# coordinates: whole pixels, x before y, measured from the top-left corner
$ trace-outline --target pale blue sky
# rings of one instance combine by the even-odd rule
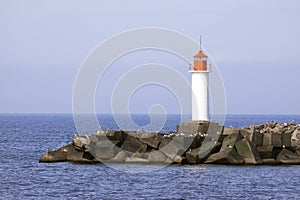
[[[12,0],[8,1],[0,0],[0,113],[25,113],[29,112],[52,113],[72,112],[72,94],[73,86],[79,66],[93,48],[108,37],[123,31],[140,27],[159,27],[173,29],[183,33],[196,40],[202,35],[204,46],[216,63],[222,75],[226,90],[227,98],[227,112],[239,114],[300,114],[300,95],[299,91],[300,81],[300,11],[300,4],[298,0],[245,0],[203,1],[195,0],[191,1],[173,0],[160,1],[156,0],[148,1],[133,0],[129,1],[77,1],[72,0],[64,1],[52,0],[40,1],[36,0],[18,1]],[[168,111],[177,113],[176,102],[167,98],[173,98],[168,92],[164,93],[158,89],[161,98],[152,98],[137,93],[135,104],[132,108],[134,112],[145,112],[151,103],[166,103]],[[181,60],[165,54],[156,55],[161,56],[157,61],[167,62],[177,68],[185,64]],[[98,113],[105,113],[110,112],[110,105],[108,100],[99,100],[97,104]],[[127,59],[114,64],[124,65],[133,64]],[[141,57],[137,54],[137,60],[144,61]],[[184,76],[189,77],[188,72],[184,72]]]

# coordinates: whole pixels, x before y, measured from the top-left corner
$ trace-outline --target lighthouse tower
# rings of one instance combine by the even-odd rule
[[[202,51],[201,46],[200,44],[200,49],[198,53],[192,57],[194,57],[194,66],[192,70],[190,72],[192,75],[192,119],[193,121],[200,120],[208,121],[209,119],[208,92],[208,86],[209,82],[208,81],[209,71],[210,73],[207,62],[208,58]]]

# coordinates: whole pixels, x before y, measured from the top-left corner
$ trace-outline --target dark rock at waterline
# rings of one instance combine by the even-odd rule
[[[88,152],[83,151],[76,149],[74,145],[70,145],[69,149],[67,153],[67,161],[82,163],[88,163],[97,162],[97,160],[94,160],[94,156],[93,156]]]
[[[276,161],[281,164],[300,164],[300,156],[286,149],[282,149],[280,153],[277,156]]]
[[[58,149],[59,150],[49,151],[47,150],[42,156],[39,161],[42,162],[60,162],[67,161],[67,153],[69,149],[70,145],[65,145],[67,146],[64,146]]]
[[[149,162],[154,163],[169,163],[167,162],[171,163],[171,160],[169,159],[168,158],[166,155],[159,150],[153,150],[155,151],[151,151],[149,154],[148,158]]]
[[[191,149],[190,151],[186,152],[187,163],[192,164],[204,163],[205,161],[211,154],[216,153],[219,151],[221,144],[221,143],[213,141],[204,142],[202,146],[195,149]]]
[[[228,149],[222,150],[221,148],[221,151],[217,153],[213,154],[210,156],[208,158],[205,162],[205,163],[210,164],[224,164],[226,165],[237,164],[239,165],[244,164],[245,161],[241,155],[237,153],[237,152],[233,147],[232,149]]]
[[[229,128],[225,128],[216,123],[204,121],[193,121],[186,122],[177,127],[177,132],[171,132],[167,134],[155,133],[150,133],[142,131],[128,131],[100,130],[96,133],[89,136],[74,136],[71,143],[56,150],[52,151],[46,151],[40,159],[40,162],[61,162],[65,161],[86,163],[103,162],[127,162],[150,163],[162,163],[197,164],[201,163],[220,164],[251,164],[255,165],[264,164],[300,164],[300,126],[293,122],[281,124],[273,122],[241,129]]]

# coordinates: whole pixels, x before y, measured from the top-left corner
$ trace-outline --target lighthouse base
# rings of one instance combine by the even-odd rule
[[[216,140],[218,135],[218,138],[223,131],[224,127],[224,126],[219,125],[218,123],[202,120],[193,120],[191,121],[185,122],[180,125],[177,125],[176,130],[177,128],[177,133],[182,133],[186,135],[193,134],[205,134],[215,138]]]

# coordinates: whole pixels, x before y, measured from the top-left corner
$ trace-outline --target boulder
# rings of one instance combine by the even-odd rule
[[[290,131],[285,131],[282,135],[282,145],[286,147],[291,147],[292,145],[291,140],[292,136],[292,132]]]
[[[282,150],[278,155],[276,159],[277,162],[281,164],[300,164],[300,156],[299,156],[296,154],[286,149],[282,149]]]
[[[290,145],[295,146],[299,146],[300,144],[300,130],[296,129],[292,134],[292,143],[291,141],[292,144]]]
[[[232,149],[221,150],[220,152],[210,155],[206,161],[205,162],[205,163],[212,164],[236,164],[240,165],[244,163],[244,160],[242,156],[238,154],[234,148]]]
[[[263,146],[272,146],[272,138],[271,133],[266,132],[264,133],[263,134]]]
[[[97,133],[96,138],[97,136],[98,140],[108,140],[113,141],[113,143],[117,145],[119,148],[123,144],[127,137],[128,136],[126,132],[122,131],[106,130],[98,130]]]
[[[163,138],[163,136],[161,135],[156,135],[158,136],[154,136],[147,138],[141,138],[139,139],[142,143],[147,145],[154,149],[158,149],[159,146]]]
[[[149,162],[154,163],[165,163],[167,160],[167,156],[159,150],[154,150],[150,152],[148,158]]]
[[[240,129],[240,131],[241,135],[242,135],[250,141],[252,141],[253,137],[253,133],[254,131],[250,129]]]
[[[240,130],[241,129],[233,128],[224,128],[223,135],[227,135],[225,136],[229,135],[238,134]]]
[[[222,144],[214,141],[206,141],[199,147],[195,149],[191,149],[190,151],[186,152],[186,155],[187,163],[192,164],[202,163],[212,154],[218,152],[219,149],[221,145]]]
[[[193,136],[193,140],[189,148],[190,149],[195,149],[201,146],[203,141],[204,141],[204,137],[200,137],[202,136],[199,134],[197,134]]]
[[[258,152],[261,158],[261,159],[265,159],[274,158],[273,155],[273,146],[258,146],[260,147],[256,147],[256,149]]]
[[[221,150],[222,152],[222,150],[231,149],[234,147],[235,143],[243,139],[245,137],[239,132],[231,135],[226,136],[223,140]]]
[[[109,139],[114,140],[125,141],[128,135],[126,132],[127,131],[118,130],[120,131],[115,131],[113,135],[109,135],[109,137],[108,135]]]
[[[167,145],[173,140],[173,136],[167,135],[165,135],[162,139],[162,140],[159,146],[159,149],[161,149]]]
[[[223,134],[224,126],[220,126],[220,125],[216,123],[210,122],[206,137],[208,137],[211,141],[215,141],[218,142],[223,140],[224,139]],[[205,139],[206,141],[206,138]]]
[[[129,152],[123,151],[119,151],[113,159],[110,160],[113,162],[125,162],[126,158],[131,157],[131,154]]]
[[[79,150],[85,150],[85,148],[90,142],[88,138],[89,137],[83,136],[79,136],[75,135],[72,140],[72,142],[75,148]]]
[[[68,152],[67,153],[67,161],[76,162],[88,163],[95,162],[94,158],[90,153],[82,151],[80,151],[73,146],[75,145],[71,145],[69,148]]]
[[[274,165],[279,163],[273,158],[269,158],[267,159],[262,159],[262,163],[266,165]]]
[[[185,158],[179,155],[177,155],[171,160],[174,162],[171,162],[177,164],[181,164],[185,163],[186,159],[185,161]]]
[[[273,147],[272,156],[274,158],[276,158],[279,153],[280,153],[283,148],[281,147]]]
[[[222,135],[224,130],[224,126],[219,125],[218,123],[210,122],[209,125],[207,132],[207,135]]]
[[[299,156],[300,156],[300,146],[297,146],[295,150],[295,154]]]
[[[172,141],[176,146],[183,150],[184,150],[184,152],[192,148],[195,148],[197,146],[195,137],[191,136],[193,137],[187,136],[175,136]]]
[[[106,159],[113,159],[115,156],[120,150],[113,142],[107,139],[106,140],[102,139],[103,140],[100,140],[96,143],[91,143],[89,149],[90,147],[90,152],[95,158],[99,160]]]
[[[281,134],[277,132],[275,132],[271,133],[271,135],[272,145],[270,146],[277,147],[282,147],[282,136]]]
[[[133,153],[131,157],[141,158],[144,159],[148,159],[149,153]]]
[[[128,135],[127,139],[126,140],[121,147],[121,149],[132,153],[137,153],[135,152],[143,153],[147,152],[147,145],[141,142],[138,138]]]
[[[202,163],[201,162],[201,161],[199,157],[200,149],[200,147],[196,149],[192,149],[191,151],[186,152],[187,163],[192,164]]]
[[[70,145],[66,145],[68,146],[64,146],[58,149],[59,150],[49,151],[47,150],[41,157],[39,160],[39,162],[60,162],[67,161],[67,153],[69,149]]]
[[[141,158],[137,157],[127,157],[125,160],[125,162],[130,163],[148,163],[150,162],[146,159]]]
[[[219,152],[219,151],[221,147],[221,143],[214,141],[204,141],[201,146],[199,150],[199,156],[200,162],[204,162],[204,160],[206,160],[211,154]]]
[[[169,142],[168,144],[158,150],[160,150],[162,152],[168,157],[172,160],[174,160],[176,156],[180,156],[184,154],[186,150],[187,149],[182,149],[178,144],[173,141]]]
[[[245,161],[245,164],[262,164],[262,161],[259,154],[256,150],[256,149],[252,143],[246,138],[245,138],[235,143],[235,147],[238,154],[242,156]]]
[[[123,143],[124,143],[128,136],[126,132],[122,131],[114,131],[114,133],[112,134],[107,135],[107,138],[112,141],[118,141],[116,142],[114,143],[119,147],[121,147]]]
[[[263,146],[263,136],[265,135],[256,130],[253,130],[252,138],[251,142],[252,140],[252,143],[256,146]]]

